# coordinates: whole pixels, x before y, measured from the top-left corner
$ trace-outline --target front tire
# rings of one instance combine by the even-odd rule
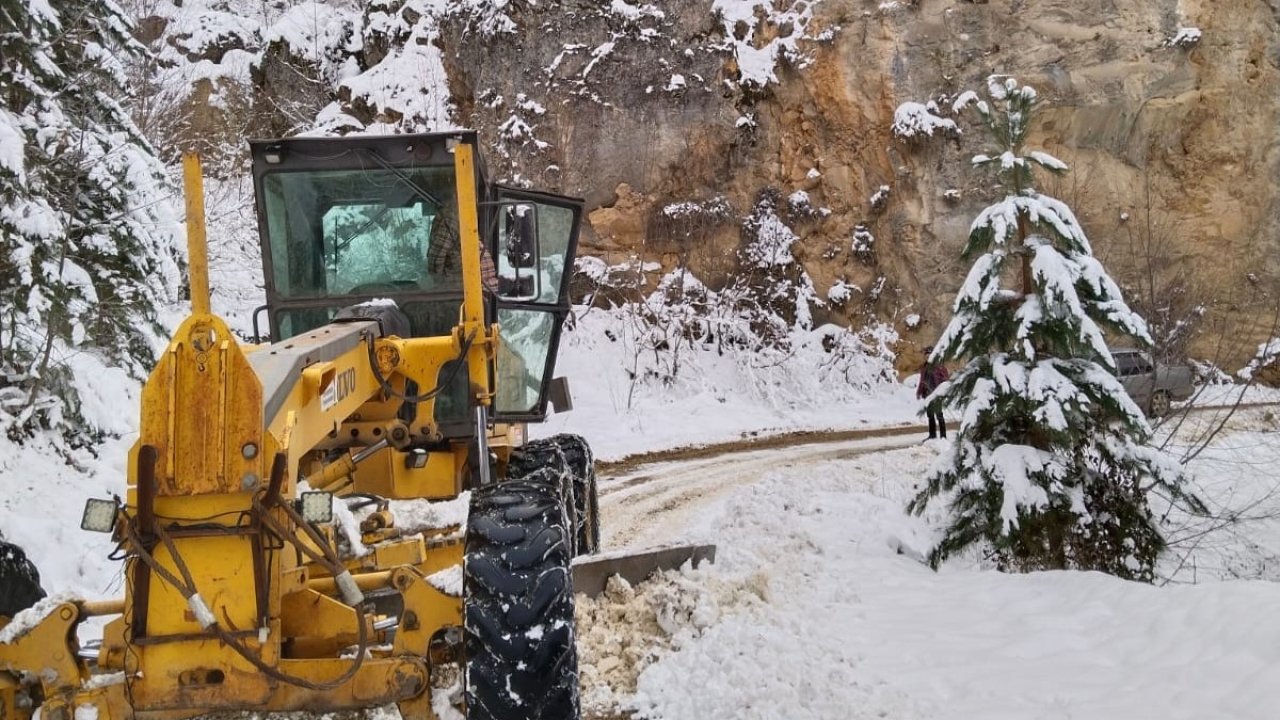
[[[580,436],[572,434],[558,434],[553,436],[530,441],[514,453],[508,467],[508,478],[517,479],[543,468],[552,468],[561,476],[559,481],[574,534],[572,545],[575,556],[596,553],[600,547],[600,526],[597,485],[593,454],[587,442]]]
[[[556,471],[545,467],[522,478],[473,490],[466,542],[464,568],[465,691],[467,720],[577,720],[579,716],[578,671],[575,638],[570,539]]]
[[[46,596],[41,586],[39,574],[35,566],[27,557],[23,550],[16,545],[0,540],[0,616],[12,618],[18,613],[30,607]]]

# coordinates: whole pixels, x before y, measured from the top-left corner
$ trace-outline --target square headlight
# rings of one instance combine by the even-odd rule
[[[109,533],[114,531],[118,509],[116,502],[112,500],[90,499],[86,503],[81,524],[83,530],[94,532]]]
[[[300,513],[307,522],[315,524],[323,524],[331,522],[333,518],[332,505],[332,494],[328,492],[313,491],[302,493]]]

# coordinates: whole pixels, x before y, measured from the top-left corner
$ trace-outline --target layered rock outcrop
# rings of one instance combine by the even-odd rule
[[[985,179],[969,170],[967,158],[981,149],[980,133],[907,142],[890,133],[895,108],[905,101],[947,100],[993,73],[1011,74],[1039,89],[1043,103],[1032,140],[1073,166],[1070,175],[1044,184],[1075,208],[1100,255],[1145,310],[1193,315],[1196,305],[1208,309],[1195,353],[1238,366],[1256,343],[1273,333],[1280,245],[1280,48],[1275,0],[1161,0],[1145,3],[1093,0],[761,3],[752,21],[729,24],[708,1],[649,5],[650,12],[629,20],[576,3],[539,3],[510,14],[519,29],[478,42],[466,27],[449,25],[439,40],[462,122],[478,126],[504,151],[507,172],[586,197],[591,211],[587,249],[613,260],[636,254],[667,266],[686,261],[714,282],[738,242],[736,226],[727,223],[693,239],[662,231],[662,210],[672,204],[721,197],[744,213],[762,187],[805,192],[817,213],[792,218],[801,240],[793,249],[821,290],[843,280],[861,289],[861,301],[827,310],[839,318],[869,312],[900,321],[916,313],[923,321],[903,331],[925,343],[938,332],[965,268],[957,257],[973,215],[991,199]],[[775,68],[776,79],[760,84],[745,80],[741,39],[757,49],[787,35],[803,35]],[[523,142],[503,135],[514,116],[531,129]],[[871,253],[854,250],[856,228],[873,238]],[[512,101],[532,98],[542,112],[522,114]],[[1195,27],[1202,35],[1170,43],[1180,29]],[[1237,342],[1218,347],[1226,325]],[[888,202],[871,202],[885,185]]]
[[[1277,328],[1280,271],[1280,0],[852,0],[615,2],[478,0],[455,3],[396,0],[318,5],[272,0],[267,29],[224,53],[257,55],[205,76],[203,94],[220,82],[207,129],[192,126],[191,136],[211,137],[231,126],[262,132],[298,131],[319,106],[330,131],[380,124],[414,130],[449,122],[480,129],[498,175],[587,198],[586,250],[613,263],[635,257],[666,271],[683,264],[714,288],[736,270],[743,218],[767,189],[787,199],[779,214],[800,238],[791,249],[821,294],[837,290],[814,319],[859,323],[870,317],[891,320],[912,343],[924,345],[939,333],[967,265],[958,258],[971,219],[993,196],[987,179],[969,169],[968,157],[982,149],[981,133],[961,122],[960,136],[894,137],[894,113],[905,102],[946,102],[994,73],[1010,74],[1038,89],[1042,100],[1032,142],[1070,163],[1073,172],[1041,184],[1074,207],[1100,256],[1126,288],[1131,302],[1168,335],[1188,320],[1199,328],[1192,353],[1234,370]],[[176,26],[196,38],[222,37],[188,17]],[[225,0],[210,0],[213,16],[230,11]],[[239,90],[247,120],[232,120]],[[184,48],[178,36],[162,47]]]

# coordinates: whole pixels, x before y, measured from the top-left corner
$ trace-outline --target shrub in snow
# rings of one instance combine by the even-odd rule
[[[55,3],[5,3],[0,36],[0,168],[0,364],[0,424],[15,438],[49,427],[83,439],[84,431],[114,430],[112,419],[85,411],[81,389],[95,382],[85,375],[87,358],[102,377],[106,365],[121,365],[138,377],[151,365],[157,329],[156,306],[175,299],[179,273],[173,252],[174,230],[163,169],[116,99],[125,96],[124,56],[142,50],[129,34],[129,22],[115,3],[71,0]]]
[[[852,298],[854,292],[861,292],[861,288],[842,279],[837,281],[827,292],[827,298],[829,302],[836,306],[841,307],[845,306]]]
[[[665,205],[651,217],[648,226],[648,242],[654,243],[671,242],[686,250],[690,249],[693,244],[702,242],[719,228],[733,222],[736,214],[731,204],[721,195],[707,200],[675,202]]]
[[[733,214],[732,205],[722,196],[718,196],[709,200],[703,201],[688,201],[668,204],[662,208],[661,213],[665,217],[673,219],[683,219],[706,220],[718,222],[731,218]]]
[[[626,408],[655,387],[668,394],[670,388],[682,388],[689,392],[729,393],[760,399],[779,408],[849,397],[874,385],[895,383],[892,346],[898,337],[889,326],[875,325],[855,330],[826,325],[813,329],[770,315],[770,310],[757,304],[756,295],[737,281],[719,290],[710,289],[687,268],[681,267],[663,276],[654,292],[640,301],[601,310],[581,310],[576,328],[597,328],[577,335],[576,341],[593,343],[592,357],[619,356],[607,366],[622,369],[628,382]],[[607,346],[591,338],[599,334],[611,341]]]
[[[446,19],[454,20],[465,36],[479,36],[475,41],[489,40],[494,35],[513,32],[516,25],[502,12],[508,3],[494,3],[487,0],[466,0],[442,4],[427,0],[371,0],[354,27],[359,31],[346,50],[347,62],[342,66],[335,92],[338,99],[319,112],[313,122],[318,133],[341,134],[352,131],[399,132],[443,131],[455,128],[442,51],[441,28]]]
[[[1232,376],[1211,362],[1189,359],[1187,364],[1191,367],[1196,385],[1232,385],[1236,382]]]
[[[361,48],[358,14],[347,8],[334,7],[326,3],[304,2],[289,8],[263,31],[262,47],[253,64],[252,74],[258,105],[255,132],[271,136],[282,136],[312,125],[317,115],[332,99],[334,89],[355,64],[350,60]]]
[[[803,190],[797,190],[788,197],[787,205],[789,214],[792,218],[799,219],[809,219],[821,216],[823,214],[821,210],[813,205],[809,194]]]
[[[581,256],[576,258],[570,285],[570,290],[574,303],[588,306],[613,307],[637,301],[641,298],[640,289],[644,283],[645,268],[634,258],[630,261],[611,266],[597,257]]]
[[[869,201],[872,211],[877,213],[882,211],[886,208],[891,192],[890,186],[886,185],[881,185],[874,194],[870,197]]]
[[[1280,343],[1280,338],[1275,338],[1259,345],[1255,355],[1244,368],[1239,371],[1238,375],[1244,380],[1261,382],[1268,385],[1280,387]]]
[[[851,249],[855,256],[864,261],[870,260],[873,257],[875,238],[866,225],[862,223],[860,223],[854,227]]]
[[[689,353],[709,349],[734,358],[743,372],[785,364],[795,369],[791,358],[800,345],[815,344],[811,307],[823,304],[809,277],[790,250],[799,237],[777,216],[782,195],[771,187],[762,191],[752,213],[743,220],[738,260],[739,268],[726,286],[712,290],[683,265],[661,279],[656,290],[640,302],[614,303],[618,311],[633,321],[626,335],[634,339],[636,352],[629,371],[632,382],[658,381],[667,386],[676,383]],[[730,208],[722,198],[699,203],[679,203],[666,206],[659,214],[670,221],[721,222]],[[580,274],[603,277],[611,270],[598,261],[584,260],[579,267]]]
[[[780,194],[775,188],[765,188],[760,194],[751,214],[744,221],[742,231],[742,246],[739,252],[740,271],[734,282],[733,292],[741,304],[745,315],[767,345],[784,346],[791,327],[812,328],[811,305],[821,303],[810,277],[792,253],[792,247],[799,238],[778,216]]]
[[[936,136],[951,137],[959,135],[961,131],[955,121],[940,115],[938,106],[932,101],[926,104],[915,102],[904,102],[895,111],[891,131],[895,137],[911,142],[919,142]]]
[[[1202,38],[1202,32],[1199,28],[1193,27],[1184,27],[1179,29],[1175,34],[1166,38],[1162,43],[1162,47],[1171,47],[1184,48],[1188,49],[1199,44]]]
[[[968,364],[929,398],[963,410],[959,438],[945,451],[908,509],[919,514],[935,502],[945,507],[946,525],[929,559],[935,567],[948,556],[971,546],[982,546],[1000,569],[1019,571],[1056,568],[1093,569],[1131,579],[1152,580],[1156,557],[1165,544],[1148,504],[1148,491],[1200,505],[1184,492],[1180,466],[1145,444],[1152,433],[1143,415],[1113,376],[1114,362],[1103,340],[1102,327],[1150,346],[1146,323],[1126,305],[1119,289],[1092,254],[1088,239],[1068,206],[1033,189],[1033,167],[1062,172],[1066,166],[1050,156],[1023,148],[1036,98],[1033,89],[996,75],[988,80],[989,103],[968,92],[956,104],[973,105],[997,145],[994,152],[974,158],[975,166],[992,168],[1008,194],[975,218],[963,256],[975,262],[954,303],[954,316],[935,346],[933,361],[968,360]]]

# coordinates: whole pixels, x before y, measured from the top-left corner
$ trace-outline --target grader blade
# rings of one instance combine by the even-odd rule
[[[644,581],[659,570],[675,570],[690,562],[695,569],[703,562],[715,562],[716,545],[688,545],[663,547],[634,553],[622,552],[580,557],[573,564],[573,577],[575,593],[594,597],[603,592],[609,578],[614,575],[619,575],[629,583],[634,584]]]

